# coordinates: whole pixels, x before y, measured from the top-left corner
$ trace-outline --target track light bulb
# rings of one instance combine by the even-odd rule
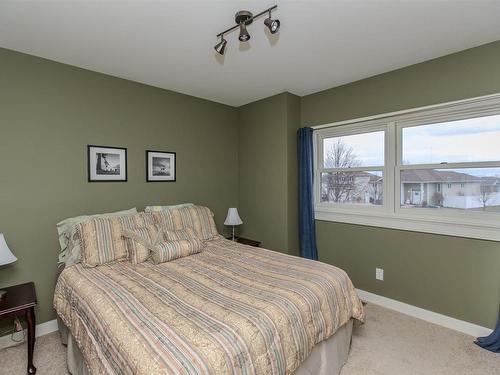
[[[223,36],[221,36],[221,41],[214,46],[215,51],[221,55],[224,55],[226,46],[227,45],[227,41],[225,40]]]
[[[250,39],[250,35],[247,31],[246,27],[245,22],[241,22],[243,23],[240,23],[240,32],[239,37],[238,39],[242,42],[246,42]]]
[[[267,26],[271,34],[274,34],[279,31],[280,25],[280,21],[277,19],[272,20],[271,15],[269,12],[269,17],[266,19],[264,21],[265,26]]]

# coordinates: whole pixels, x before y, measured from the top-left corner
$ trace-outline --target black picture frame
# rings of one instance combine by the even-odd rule
[[[146,150],[146,182],[176,182],[177,171],[176,164],[176,152],[167,151],[151,150]],[[152,158],[155,157],[155,153],[158,158],[163,156],[167,159],[171,160],[170,165],[171,176],[153,176],[154,171],[152,167],[153,163]]]
[[[87,144],[87,175],[89,183],[98,182],[128,182],[128,169],[127,148],[121,147],[107,146]],[[110,154],[109,150],[117,150],[120,158],[120,169],[118,174],[111,171],[108,175],[101,172],[100,176],[96,169],[94,171],[92,166],[95,161],[95,168],[97,168],[97,163],[94,156],[94,154],[99,154],[99,149],[101,152],[100,154]],[[121,167],[122,162],[124,164],[124,168]]]

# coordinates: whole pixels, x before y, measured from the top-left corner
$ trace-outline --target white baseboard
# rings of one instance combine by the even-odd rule
[[[56,331],[58,330],[57,320],[56,319],[36,325],[36,337],[42,336]],[[0,349],[2,349],[20,344],[21,343],[11,340],[11,334],[0,337]],[[20,334],[15,334],[18,335]]]
[[[379,305],[419,319],[451,329],[476,337],[487,336],[493,331],[491,329],[444,315],[414,306],[372,293],[357,289],[358,296],[364,301]]]

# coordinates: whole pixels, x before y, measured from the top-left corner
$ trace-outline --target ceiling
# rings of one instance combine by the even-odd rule
[[[217,56],[213,48],[217,41],[215,35],[233,24],[235,11],[247,9],[255,13],[275,4],[277,0],[154,0],[61,0],[57,1],[35,0],[0,0],[0,46],[103,73],[235,106],[287,91],[301,96],[500,39],[500,0],[279,0],[274,16],[282,21],[280,33],[274,36],[264,31],[263,18],[249,26],[250,43],[238,43],[238,32],[227,35],[228,45],[224,57]]]

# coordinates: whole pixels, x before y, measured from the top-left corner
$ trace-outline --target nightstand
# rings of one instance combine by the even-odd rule
[[[28,283],[14,286],[2,289],[7,292],[0,301],[0,319],[12,317],[25,317],[27,322],[28,334],[28,357],[27,374],[36,374],[36,368],[33,364],[33,355],[35,340],[35,326],[36,326],[34,309],[37,303],[35,288],[33,281]]]
[[[257,247],[260,247],[261,243],[260,241],[253,240],[241,237],[235,236],[235,242],[240,243],[246,245]],[[230,237],[226,237],[227,239],[232,240],[232,236],[228,236]]]

